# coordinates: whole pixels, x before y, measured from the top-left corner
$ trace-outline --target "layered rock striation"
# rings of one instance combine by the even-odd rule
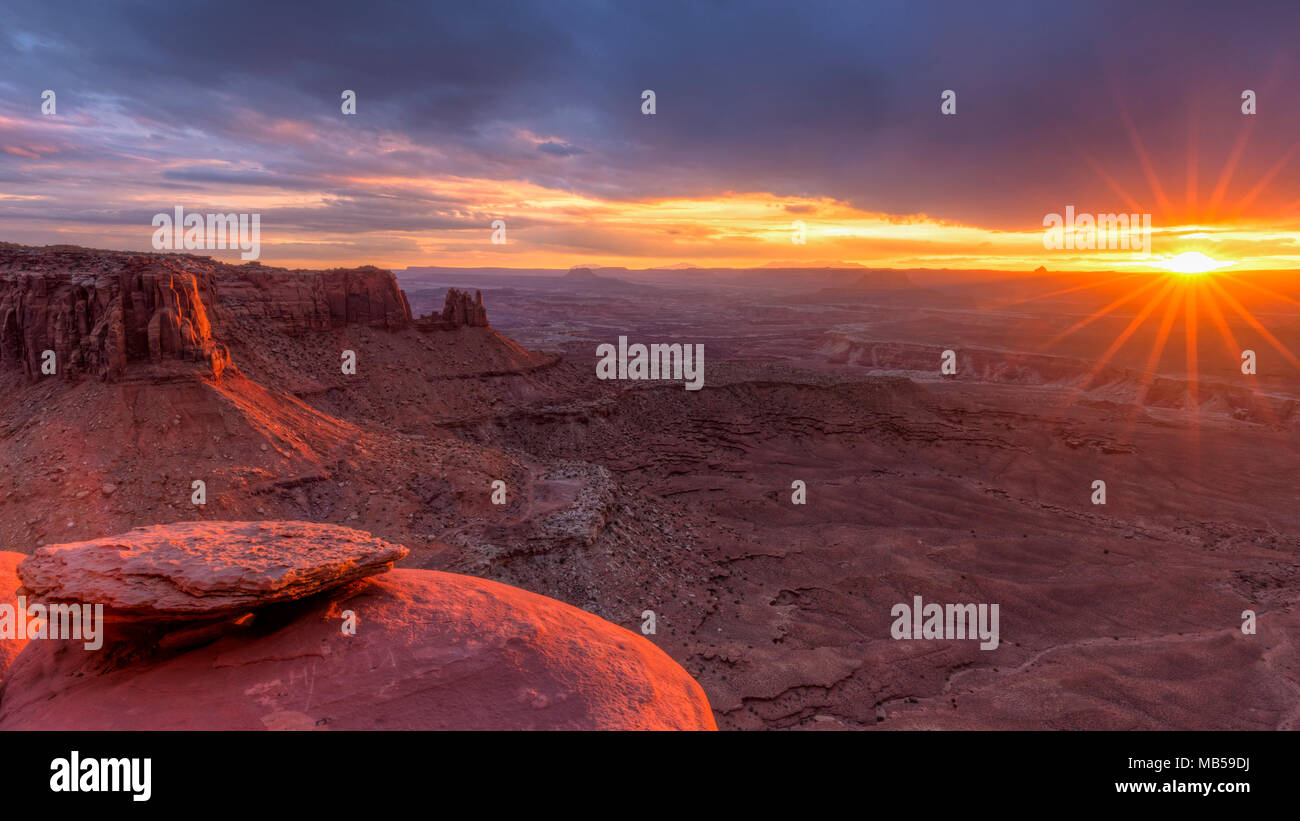
[[[63,247],[35,248],[0,243],[0,372],[19,372],[28,378],[53,373],[70,378],[92,376],[107,380],[121,379],[132,364],[197,363],[203,375],[217,378],[230,363],[230,345],[253,329],[296,335],[357,325],[396,330],[419,324],[448,328],[489,326],[481,297],[451,289],[443,313],[415,320],[406,297],[392,273],[372,266],[322,271],[285,270],[256,264],[230,265],[207,258],[177,254],[138,254]]]
[[[211,281],[184,270],[174,259],[119,255],[116,260],[77,255],[69,251],[35,255],[26,250],[0,249],[0,370],[17,369],[27,377],[50,372],[71,377],[89,373],[106,379],[121,376],[130,361],[160,362],[165,359],[200,362],[218,377],[229,359],[223,346],[214,341],[208,307],[216,300]]]

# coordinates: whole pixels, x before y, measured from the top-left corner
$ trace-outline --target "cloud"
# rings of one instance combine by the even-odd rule
[[[727,192],[764,193],[773,216],[819,218],[821,203],[832,202],[863,215],[915,216],[993,231],[1021,231],[1069,205],[1094,213],[1125,209],[1117,187],[1148,209],[1157,209],[1153,178],[1169,193],[1176,214],[1157,214],[1157,225],[1197,214],[1223,179],[1225,216],[1262,180],[1268,182],[1238,215],[1244,219],[1275,218],[1300,197],[1300,167],[1282,161],[1300,131],[1300,107],[1284,103],[1300,6],[1267,3],[1252,11],[1104,1],[1081,6],[939,2],[921,13],[910,3],[710,4],[680,0],[637,4],[521,2],[509,5],[372,4],[361,17],[352,2],[313,3],[309,26],[295,9],[242,0],[191,3],[181,15],[165,2],[60,5],[12,0],[1,35],[0,178],[27,202],[22,224],[138,213],[157,201],[263,210],[287,231],[337,236],[468,229],[492,214],[509,212],[511,226],[549,226],[548,253],[603,248],[650,254],[655,235],[642,225],[636,240],[590,219],[592,209],[641,213],[640,204],[680,200],[723,201]],[[737,222],[724,232],[678,222],[662,225],[665,260],[683,252],[673,238],[703,234],[707,243],[754,244]],[[1258,91],[1260,113],[1248,121],[1238,107],[1243,87]],[[39,116],[39,93],[47,87],[58,91],[59,116]],[[342,115],[339,96],[344,88],[357,91],[357,115]],[[941,115],[939,94],[957,91],[957,116]],[[639,111],[644,88],[657,92],[655,116]],[[1189,168],[1197,170],[1195,198],[1186,195]],[[691,248],[692,255],[726,255],[726,249]],[[1231,176],[1222,173],[1242,140]],[[437,182],[412,189],[397,180]]]
[[[548,141],[538,145],[538,150],[544,153],[560,157],[567,157],[587,153],[584,149],[574,146],[553,141]]]

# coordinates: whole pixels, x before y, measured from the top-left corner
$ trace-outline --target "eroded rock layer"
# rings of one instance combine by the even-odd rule
[[[415,322],[406,298],[391,272],[373,267],[319,271],[284,270],[256,264],[228,265],[208,258],[176,254],[136,254],[73,248],[29,248],[5,244],[0,247],[0,370],[17,370],[29,377],[53,373],[72,378],[88,375],[110,380],[121,378],[132,363],[196,362],[204,376],[219,377],[230,362],[229,348],[250,325],[291,336],[356,324],[396,331]],[[453,289],[448,293],[445,310],[428,318],[441,327],[488,327],[483,299]]]

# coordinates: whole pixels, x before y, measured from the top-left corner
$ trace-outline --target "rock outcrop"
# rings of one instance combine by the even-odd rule
[[[0,608],[7,606],[16,608],[18,604],[17,599],[17,590],[19,583],[17,568],[20,562],[26,558],[25,554],[9,551],[0,551]],[[26,639],[12,638],[5,638],[0,627],[0,684],[3,684],[6,674],[6,670],[27,643]]]
[[[52,350],[57,375],[74,379],[86,375],[111,380],[121,378],[132,363],[199,362],[201,375],[216,378],[230,363],[230,348],[250,332],[277,332],[292,336],[358,324],[395,331],[415,323],[406,297],[391,272],[373,267],[311,271],[278,269],[254,263],[237,266],[185,254],[138,254],[63,247],[35,248],[0,244],[0,372],[14,370],[28,377],[43,375],[42,367]],[[488,327],[482,297],[451,290],[443,315],[426,318],[440,327]]]
[[[235,569],[220,590],[268,587],[254,616],[228,625],[195,646],[120,637],[94,652],[78,640],[32,640],[11,666],[0,705],[0,730],[25,729],[131,730],[370,729],[716,729],[711,709],[699,684],[649,640],[567,604],[492,581],[436,571],[401,569],[291,602],[274,603],[273,558],[287,537],[282,528],[301,524],[247,523],[245,556],[259,531],[266,534],[251,583]],[[193,565],[200,551],[220,546],[177,525],[150,528],[155,546],[169,542],[180,563],[170,570],[161,553],[150,565],[170,577],[162,586],[164,601],[203,596],[180,588],[192,577],[208,589],[224,563]],[[105,581],[126,576],[135,550],[122,554],[117,574],[110,571],[112,554],[98,549],[95,561],[60,567],[59,588],[121,596],[121,588]],[[328,540],[304,530],[286,554],[287,576],[314,575],[305,563],[317,547],[326,557],[336,555]],[[379,542],[356,532],[352,544]],[[88,551],[75,547],[50,551],[54,555]],[[130,542],[131,534],[104,542]],[[342,578],[333,568],[323,575]],[[155,608],[154,619],[169,616]]]
[[[139,528],[117,536],[39,548],[17,568],[25,596],[42,603],[103,603],[107,615],[115,620],[154,621],[235,616],[265,605],[303,598],[355,580],[386,571],[407,554],[407,549],[351,529],[322,523],[278,522],[189,522]]]
[[[361,324],[393,330],[407,326],[412,320],[409,304],[391,272],[369,266],[355,269],[334,269],[326,271],[290,271],[258,265],[226,266],[218,280],[219,307],[222,314],[234,320],[251,320],[265,323],[290,335],[311,331],[323,331],[351,324]]]
[[[213,299],[212,283],[183,269],[174,258],[114,254],[112,259],[62,252],[32,253],[27,250],[1,249],[0,254],[0,369],[19,369],[26,376],[42,375],[51,366],[56,374],[73,377],[86,373],[106,378],[121,377],[129,361],[181,360],[201,363],[211,376],[219,376],[229,359],[224,347],[213,340],[207,306]]]
[[[472,298],[469,292],[451,288],[447,293],[441,320],[454,326],[487,327],[488,323],[486,312],[483,302],[481,291],[476,291]]]

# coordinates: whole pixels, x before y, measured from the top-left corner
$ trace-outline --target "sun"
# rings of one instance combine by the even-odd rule
[[[1204,274],[1217,269],[1229,266],[1235,263],[1218,261],[1198,251],[1191,251],[1181,253],[1153,264],[1172,272],[1187,276],[1195,276]]]

